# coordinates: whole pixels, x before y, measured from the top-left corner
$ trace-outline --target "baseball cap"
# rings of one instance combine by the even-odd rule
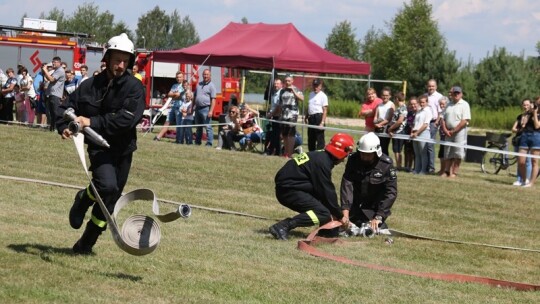
[[[453,86],[455,87],[452,87],[451,92],[455,92],[462,93],[462,91],[461,87],[457,86]]]

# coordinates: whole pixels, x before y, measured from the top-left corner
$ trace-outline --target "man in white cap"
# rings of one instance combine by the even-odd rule
[[[465,150],[462,146],[467,144],[467,127],[471,117],[470,107],[466,100],[462,100],[463,94],[462,89],[458,85],[451,88],[451,101],[447,106],[445,110],[444,118],[441,125],[446,136],[446,141],[455,143],[461,145],[461,147],[457,147],[449,146],[445,147],[445,153],[444,158],[446,161],[446,167],[444,177],[449,177],[453,178],[457,176],[462,159],[464,159],[466,155]]]
[[[110,39],[106,45],[106,51],[102,60],[106,65],[105,69],[97,75],[83,82],[68,98],[60,108],[57,114],[62,114],[68,108],[73,108],[77,117],[75,121],[79,123],[81,127],[90,127],[104,138],[109,143],[110,148],[103,147],[85,138],[92,170],[92,181],[109,212],[113,213],[115,204],[120,196],[127,181],[132,161],[132,155],[136,148],[136,127],[143,115],[145,107],[144,91],[142,83],[130,74],[126,69],[133,67],[135,59],[134,45],[127,35],[123,33]],[[89,186],[76,194],[74,202],[69,214],[71,228],[78,229],[82,226],[87,210],[94,205],[91,217],[82,236],[73,247],[73,251],[78,254],[92,254],[92,249],[101,233],[106,229],[106,219],[98,204],[94,204],[96,195]],[[68,122],[58,115],[56,122],[58,131],[64,139],[69,138],[73,135],[68,128]]]

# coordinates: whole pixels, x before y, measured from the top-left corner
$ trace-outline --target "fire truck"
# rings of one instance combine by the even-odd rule
[[[166,100],[165,96],[176,81],[176,72],[181,71],[184,73],[184,78],[190,82],[191,89],[194,93],[198,83],[202,78],[202,74],[205,69],[210,69],[212,77],[212,81],[216,87],[217,92],[216,101],[213,113],[213,118],[218,119],[221,114],[224,114],[230,101],[235,98],[240,99],[240,76],[242,70],[224,67],[217,67],[201,66],[190,64],[159,62],[154,60],[152,51],[141,49],[136,49],[136,64],[139,68],[139,72],[143,77],[143,83],[146,89],[146,96],[148,112],[155,114],[155,110],[161,108]]]
[[[32,75],[36,74],[44,63],[51,62],[52,58],[56,56],[60,57],[76,74],[80,74],[80,67],[84,64],[88,65],[90,73],[99,68],[102,54],[102,48],[84,44],[84,42],[90,39],[90,35],[81,33],[59,32],[59,31],[36,28],[6,26],[0,24],[0,62],[0,66],[4,71],[10,67],[16,70],[18,65],[22,65],[26,67]]]
[[[76,75],[80,75],[80,67],[87,64],[90,74],[99,69],[104,50],[102,46],[91,42],[91,35],[87,34],[56,31],[56,21],[24,18],[25,27],[17,27],[0,25],[0,68],[4,70],[10,67],[17,70],[17,65],[23,65],[28,69],[31,75],[35,75],[40,69],[42,64],[50,62],[53,57],[57,56],[67,63],[69,69],[74,70]],[[240,89],[240,70],[231,68],[199,66],[189,64],[157,62],[153,59],[153,52],[145,49],[136,49],[136,63],[143,78],[143,83],[146,89],[146,97],[147,113],[152,116],[156,110],[162,107],[167,93],[176,81],[175,76],[177,71],[183,71],[194,91],[204,69],[210,69],[212,74],[212,81],[215,85],[218,92],[212,118],[216,119],[227,110],[227,105],[234,96],[239,99]],[[53,22],[53,26],[47,26],[49,22]]]

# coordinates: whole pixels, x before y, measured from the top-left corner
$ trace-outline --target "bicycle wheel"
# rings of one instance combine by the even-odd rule
[[[509,156],[507,160],[507,165],[506,170],[509,175],[513,176],[517,176],[517,156]]]
[[[482,161],[481,166],[482,172],[489,174],[497,174],[501,169],[502,164],[503,166],[503,154],[494,152],[485,152]]]

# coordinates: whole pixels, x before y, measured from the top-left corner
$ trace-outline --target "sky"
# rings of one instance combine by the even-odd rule
[[[157,5],[169,14],[176,9],[182,18],[188,16],[194,24],[201,40],[207,39],[220,30],[230,22],[240,22],[244,16],[251,23],[293,23],[301,33],[324,48],[326,39],[336,25],[345,20],[350,22],[357,39],[362,39],[371,27],[388,31],[387,25],[409,0],[379,0],[375,1],[355,0],[262,0],[210,0],[196,1],[174,0],[147,1],[133,0],[96,0],[87,2],[98,6],[100,12],[108,11],[114,15],[115,22],[124,21],[132,31],[136,29],[138,18],[150,11]],[[446,40],[449,50],[456,52],[456,57],[465,62],[470,58],[476,63],[491,54],[494,48],[505,47],[507,51],[515,55],[537,56],[536,43],[540,41],[540,1],[536,0],[430,0],[434,18],[437,22],[440,32]],[[47,13],[54,7],[61,9],[68,16],[72,15],[83,2],[60,0],[18,0],[15,6],[12,1],[0,0],[0,24],[14,26],[18,26],[22,16],[26,13],[28,17],[38,18],[41,12]]]

